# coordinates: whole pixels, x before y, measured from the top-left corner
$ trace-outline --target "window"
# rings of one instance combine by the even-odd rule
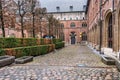
[[[78,17],[76,17],[76,20],[78,20]]]
[[[82,22],[82,27],[87,27],[87,23],[85,21],[83,24]]]
[[[85,19],[83,16],[83,21]]]
[[[66,20],[66,18],[63,19]]]
[[[82,35],[82,41],[87,41],[87,36],[86,32],[83,32]]]
[[[75,27],[76,26],[74,22],[73,21],[70,25],[70,27]]]
[[[111,15],[108,22],[108,47],[111,48],[113,47],[113,38],[112,40],[113,36],[113,31],[112,26],[113,28],[112,23],[112,15]]]
[[[64,24],[62,23],[61,22],[61,27],[64,28]]]
[[[72,20],[72,18],[69,19]]]

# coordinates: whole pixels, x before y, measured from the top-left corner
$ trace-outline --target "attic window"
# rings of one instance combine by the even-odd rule
[[[73,6],[70,6],[70,11],[73,11]]]
[[[60,10],[60,7],[58,5],[56,8],[57,12],[61,11]]]

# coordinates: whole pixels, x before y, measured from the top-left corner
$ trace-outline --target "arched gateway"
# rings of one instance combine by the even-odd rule
[[[76,43],[76,39],[75,36],[76,36],[75,32],[71,32],[70,36],[71,38],[71,44],[75,44]]]

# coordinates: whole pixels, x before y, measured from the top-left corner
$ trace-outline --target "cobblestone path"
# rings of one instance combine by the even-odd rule
[[[75,45],[70,45],[72,46],[68,46],[60,50],[58,50],[49,54],[42,56],[35,57],[33,62],[22,65],[17,65],[7,66],[0,69],[0,80],[120,80],[120,74],[115,67],[116,66],[108,66],[102,63],[99,56],[93,53],[89,48],[85,46]]]

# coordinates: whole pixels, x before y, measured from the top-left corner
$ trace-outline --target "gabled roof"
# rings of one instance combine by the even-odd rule
[[[85,11],[84,7],[85,7],[86,4],[87,6],[87,0],[40,0],[41,6],[42,7],[46,7],[47,8],[47,12],[57,12],[57,9],[55,8],[59,7],[60,11],[59,9],[59,12],[69,12],[70,10],[70,6],[74,7],[73,8],[72,11]]]

